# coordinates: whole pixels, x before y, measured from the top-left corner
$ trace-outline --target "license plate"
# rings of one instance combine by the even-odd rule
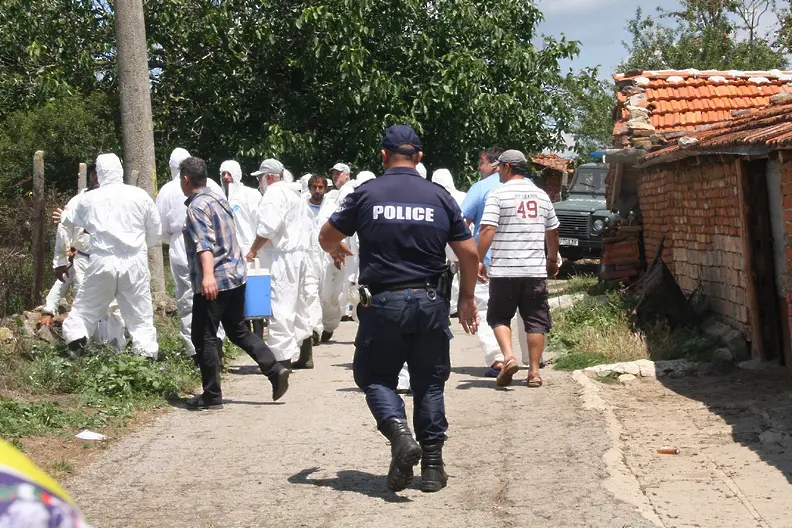
[[[578,239],[570,238],[560,238],[559,242],[561,246],[577,246],[579,245],[579,241]]]

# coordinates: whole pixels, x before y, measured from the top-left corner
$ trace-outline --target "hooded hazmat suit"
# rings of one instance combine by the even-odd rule
[[[161,234],[160,217],[152,198],[142,189],[123,183],[123,168],[116,154],[102,154],[97,159],[97,171],[100,187],[84,195],[75,208],[64,213],[63,221],[67,228],[79,227],[91,234],[90,262],[86,270],[83,283],[77,294],[72,309],[63,325],[63,335],[67,343],[89,338],[99,320],[106,314],[114,296],[132,337],[134,352],[155,359],[158,353],[157,335],[153,322],[153,311],[150,288],[150,274],[148,264],[148,249],[157,243]]]
[[[44,312],[54,315],[58,313],[60,301],[70,286],[72,285],[74,294],[78,291],[83,281],[86,270],[90,261],[90,236],[84,229],[73,226],[68,227],[61,221],[57,226],[53,263],[53,269],[69,265],[68,253],[72,247],[77,251],[72,260],[72,264],[68,271],[69,275],[64,281],[56,280],[46,298]],[[99,320],[97,330],[91,337],[92,341],[104,344],[109,344],[119,350],[126,345],[126,338],[124,332],[125,325],[118,309],[117,303],[113,300],[106,315]],[[84,189],[70,200],[63,211],[74,210],[80,201],[88,190]]]
[[[181,188],[179,167],[182,161],[190,157],[190,153],[182,148],[177,148],[172,152],[169,162],[172,179],[161,188],[157,196],[156,203],[160,216],[162,227],[162,242],[169,245],[169,256],[170,266],[175,286],[175,291],[180,320],[180,331],[187,355],[191,357],[196,353],[191,340],[192,310],[193,292],[189,276],[189,271],[182,229],[186,220],[187,209],[185,204],[186,198]],[[207,178],[207,186],[219,196],[223,196],[223,190],[213,179]],[[222,339],[224,335],[221,329],[217,336]]]
[[[426,179],[427,177],[427,170],[423,163],[419,163],[416,165],[416,169],[421,176],[422,178]]]
[[[447,169],[437,169],[432,176],[432,181],[446,189],[456,201],[460,207],[465,199],[466,193],[456,190],[452,175]],[[459,274],[457,271],[452,284],[452,295],[451,299],[452,305],[452,314],[455,310],[454,307],[459,295]],[[446,253],[447,257],[450,262],[456,262],[457,259],[450,246],[446,245]]]
[[[313,332],[321,335],[324,329],[322,324],[321,283],[329,257],[322,249],[318,240],[319,232],[322,226],[319,222],[320,218],[319,212],[321,208],[321,204],[317,207],[310,202],[311,196],[309,192],[300,198],[305,201],[304,213],[305,229],[308,236],[306,255],[306,283],[309,287],[302,289],[308,309],[307,320],[305,324],[311,328]]]
[[[270,270],[271,280],[271,307],[273,316],[270,322],[268,344],[278,361],[287,361],[297,354],[302,341],[311,336],[312,329],[308,322],[305,289],[310,278],[306,271],[306,261],[305,256],[310,234],[305,228],[306,202],[282,180],[266,186],[258,208],[258,220],[257,235],[268,240],[258,253],[261,266]]]
[[[233,211],[237,239],[243,255],[247,255],[255,240],[257,225],[257,214],[258,204],[261,198],[261,194],[258,189],[248,187],[242,184],[242,171],[238,162],[229,160],[222,163],[220,169],[221,178],[224,172],[230,173],[234,181],[223,190],[227,200]]]

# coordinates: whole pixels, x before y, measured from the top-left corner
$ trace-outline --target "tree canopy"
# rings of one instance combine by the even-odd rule
[[[559,62],[577,55],[578,42],[546,37],[536,46],[541,10],[523,0],[499,0],[483,3],[472,0],[323,0],[149,0],[145,3],[158,166],[164,169],[170,149],[181,145],[216,167],[225,159],[235,158],[250,172],[263,157],[278,157],[294,172],[325,172],[338,160],[359,168],[378,169],[378,143],[387,124],[412,124],[422,137],[427,167],[446,167],[458,176],[474,173],[478,152],[491,145],[519,148],[529,153],[563,146],[562,137],[580,117],[570,105],[593,79],[591,70],[577,74],[562,70]],[[75,104],[74,96],[88,104],[87,114],[106,115],[109,109],[117,122],[113,14],[108,2],[96,0],[42,0],[36,1],[6,0],[0,20],[0,80],[0,136],[9,135],[9,114]],[[93,152],[119,143],[115,126],[99,127],[109,137],[92,143]],[[18,166],[5,163],[0,156],[0,176],[5,182],[22,180]],[[73,186],[74,168],[68,168],[69,182],[62,187]],[[87,99],[96,92],[104,98]]]
[[[758,70],[783,69],[788,65],[786,44],[775,36],[774,31],[786,25],[785,12],[775,10],[775,0],[680,0],[680,9],[674,11],[658,8],[656,16],[646,15],[642,8],[638,8],[633,19],[628,23],[627,28],[632,37],[631,43],[624,43],[630,56],[619,66],[620,71],[677,69]]]

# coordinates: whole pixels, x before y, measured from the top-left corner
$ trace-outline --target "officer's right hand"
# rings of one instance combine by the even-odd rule
[[[458,303],[457,311],[458,313],[459,321],[466,333],[473,335],[476,334],[480,321],[476,302],[474,297],[464,298],[460,296]]]
[[[56,279],[62,282],[66,282],[66,280],[69,276],[68,267],[64,265],[65,266],[59,266],[54,268],[54,272]]]
[[[488,275],[488,271],[486,267],[483,263],[479,263],[478,278],[479,282],[485,284],[487,283],[489,278]]]

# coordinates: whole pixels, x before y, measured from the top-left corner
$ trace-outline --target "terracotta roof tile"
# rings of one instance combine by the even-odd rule
[[[642,156],[639,163],[658,163],[664,161],[672,161],[688,155],[695,155],[699,153],[716,152],[720,149],[744,146],[759,147],[768,147],[772,149],[792,149],[792,100],[773,103],[769,106],[749,112],[729,120],[722,120],[706,129],[690,132],[688,137],[699,140],[685,146],[673,145]],[[724,112],[713,112],[708,113],[704,117],[707,121],[714,117],[721,118]]]

